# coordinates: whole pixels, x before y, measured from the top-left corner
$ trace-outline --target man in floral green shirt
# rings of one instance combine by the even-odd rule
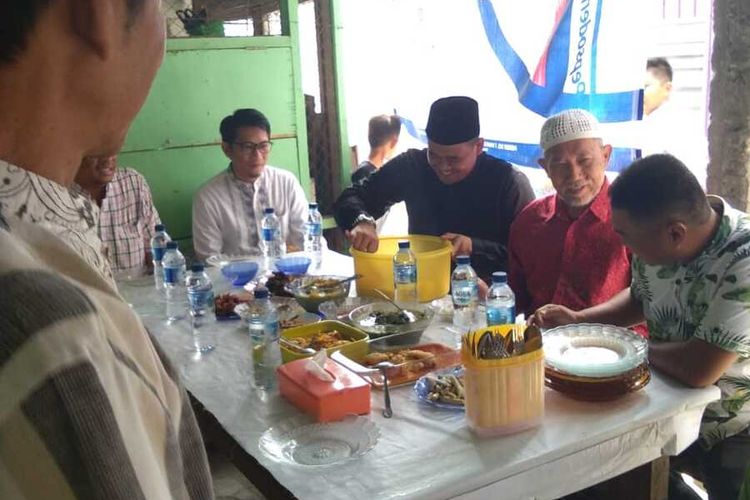
[[[680,461],[701,472],[711,499],[736,499],[750,456],[750,339],[750,216],[732,208],[720,198],[704,194],[698,182],[681,161],[669,155],[652,155],[634,163],[615,180],[610,189],[613,226],[634,254],[631,286],[604,304],[576,312],[559,305],[545,305],[536,312],[532,321],[544,327],[573,323],[590,322],[632,326],[646,319],[650,334],[649,361],[653,367],[691,386],[700,387],[715,384],[722,390],[721,400],[708,406],[704,414],[699,440],[681,455]]]

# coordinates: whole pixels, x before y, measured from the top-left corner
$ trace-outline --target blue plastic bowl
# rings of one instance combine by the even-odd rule
[[[227,264],[220,269],[224,277],[231,281],[233,286],[242,286],[254,278],[258,271],[259,267],[258,263],[251,261],[238,261]]]
[[[292,256],[290,257],[285,257],[277,260],[275,265],[278,270],[287,274],[303,274],[307,272],[308,268],[311,263],[311,259],[307,257],[297,256]]]

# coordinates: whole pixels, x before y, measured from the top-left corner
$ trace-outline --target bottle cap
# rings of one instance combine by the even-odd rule
[[[268,207],[264,209],[264,213],[267,214],[273,214],[275,212],[274,208],[270,207]]]
[[[410,247],[410,243],[407,239],[406,241],[399,241],[398,244],[399,249],[409,249]]]
[[[470,256],[466,255],[460,255],[456,257],[456,261],[458,265],[466,264],[470,264]]]
[[[202,263],[193,263],[191,267],[192,272],[203,272],[205,268],[204,264]]]
[[[495,283],[507,283],[507,273],[502,271],[492,272],[492,282]]]
[[[318,203],[314,202],[310,202],[308,206],[310,210],[317,210],[318,208]]]
[[[169,249],[177,249],[178,247],[178,243],[175,241],[169,241],[167,244],[166,248]]]
[[[255,288],[254,293],[254,298],[257,299],[264,299],[269,297],[269,291],[267,288],[263,287],[258,287],[260,288]]]
[[[156,224],[154,228],[156,232],[160,232],[165,230],[165,226],[162,224]]]

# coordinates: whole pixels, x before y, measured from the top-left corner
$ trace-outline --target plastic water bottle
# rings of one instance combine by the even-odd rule
[[[186,266],[184,257],[179,251],[177,242],[171,241],[167,243],[167,249],[162,258],[162,262],[164,282],[164,287],[166,298],[166,315],[169,322],[175,321],[179,319],[184,315],[185,309],[185,292],[184,287]]]
[[[322,255],[322,246],[321,242],[322,232],[322,218],[317,203],[310,203],[309,206],[308,216],[305,228],[304,250],[310,257],[316,268],[320,264]]]
[[[191,266],[191,273],[186,280],[187,295],[192,321],[192,328],[194,347],[197,352],[204,353],[212,351],[215,347],[215,342],[212,334],[210,325],[206,325],[206,313],[212,309],[214,297],[213,285],[209,277],[204,270],[204,264],[196,263]]]
[[[507,281],[507,274],[504,272],[494,272],[492,275],[492,284],[489,289],[486,301],[486,317],[488,326],[506,324],[513,324],[515,321],[515,296]]]
[[[284,238],[282,234],[280,221],[275,214],[275,210],[269,207],[264,210],[264,216],[261,223],[262,231],[262,252],[268,263],[274,259],[282,257],[286,252],[286,246]]]
[[[398,244],[399,251],[393,256],[393,265],[394,287],[395,293],[394,298],[397,303],[406,305],[417,303],[417,263],[415,255],[410,249],[410,241],[399,241]]]
[[[268,391],[276,387],[276,368],[281,365],[281,354],[279,344],[280,327],[277,313],[269,298],[269,292],[266,287],[255,288],[254,295],[255,300],[250,303],[250,311],[248,324],[253,356],[253,361],[255,384],[257,388]]]
[[[451,291],[454,309],[453,324],[463,333],[475,324],[477,305],[478,307],[478,278],[476,273],[470,265],[470,257],[465,255],[456,257],[457,265],[452,274],[451,279]]]
[[[163,282],[163,277],[162,260],[168,241],[170,241],[170,236],[166,233],[164,224],[157,224],[155,227],[155,234],[150,243],[151,247],[155,287],[158,292],[163,293],[164,289]]]

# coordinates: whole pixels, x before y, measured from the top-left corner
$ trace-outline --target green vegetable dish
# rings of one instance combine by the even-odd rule
[[[424,314],[416,311],[405,310],[391,312],[377,311],[372,313],[367,319],[367,323],[372,323],[372,325],[381,325],[385,326],[390,325],[404,325],[418,321],[424,318]]]

